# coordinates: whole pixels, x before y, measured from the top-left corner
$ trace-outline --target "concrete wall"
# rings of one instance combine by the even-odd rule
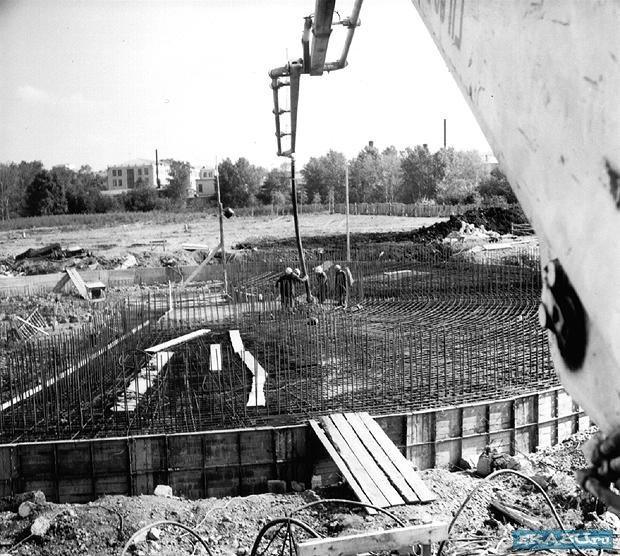
[[[309,484],[312,474],[319,474],[328,482],[337,470],[307,424],[282,427],[267,427],[195,433],[70,441],[43,442],[0,445],[0,497],[31,489],[42,489],[50,500],[65,502],[84,502],[105,494],[127,494],[151,493],[158,483],[170,484],[176,494],[193,498],[241,495],[266,492],[269,479],[294,480]],[[476,459],[486,445],[492,443],[507,453],[534,451],[538,447],[550,446],[589,426],[589,420],[560,387],[541,392],[505,399],[425,411],[377,417],[377,421],[396,445],[418,468],[445,467],[456,462],[462,456]]]

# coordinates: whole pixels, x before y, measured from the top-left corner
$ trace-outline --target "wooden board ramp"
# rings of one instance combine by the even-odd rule
[[[387,507],[405,504],[430,502],[436,498],[435,494],[426,486],[415,470],[412,464],[406,459],[381,428],[367,413],[346,413],[321,417],[320,422],[310,421],[312,429],[360,501],[372,504],[379,507]]]
[[[73,283],[81,297],[87,300],[89,299],[88,291],[85,283],[83,279],[75,268],[66,268],[66,272],[69,277]]]
[[[210,329],[200,329],[190,333],[177,337],[167,341],[145,349],[146,352],[152,353],[156,353],[167,349],[193,340],[208,334],[210,331]]]
[[[250,352],[245,349],[239,330],[229,330],[229,335],[233,350],[241,359],[244,364],[251,373],[253,377],[251,390],[248,397],[248,401],[245,407],[264,407],[266,404],[264,391],[264,387],[267,377],[267,373]]]
[[[105,299],[105,293],[106,285],[100,281],[86,282],[75,268],[70,267],[65,269],[68,277],[69,277],[76,288],[81,297],[89,301],[101,301]]]
[[[253,375],[252,387],[248,397],[248,401],[246,407],[265,407],[265,401],[264,386],[267,378],[267,374],[263,367],[258,363],[250,351],[245,351],[240,354],[244,363]]]
[[[240,334],[239,330],[230,330],[229,333],[230,340],[233,348],[233,351],[238,354],[242,353],[244,350],[244,346]]]
[[[135,411],[140,400],[153,385],[157,376],[168,363],[173,356],[175,352],[165,351],[158,351],[152,355],[147,363],[127,386],[125,392],[120,394],[115,405],[111,407],[112,411]]]

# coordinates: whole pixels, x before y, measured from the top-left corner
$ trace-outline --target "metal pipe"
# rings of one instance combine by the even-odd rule
[[[311,304],[312,298],[310,288],[309,278],[307,274],[306,266],[299,226],[299,222],[297,204],[297,196],[295,174],[295,158],[294,154],[290,154],[291,162],[291,180],[292,202],[293,215],[296,240],[302,275],[305,279],[305,286],[307,298],[307,302]]]
[[[303,73],[310,73],[311,65],[310,42],[310,38],[312,26],[312,16],[306,16],[304,23],[304,28],[302,36],[303,65]]]
[[[345,203],[346,225],[346,252],[347,262],[350,263],[351,261],[350,232],[349,227],[349,167],[347,163],[345,166]]]
[[[359,24],[359,16],[363,0],[356,0],[353,9],[352,14],[349,19],[348,26],[348,30],[347,35],[340,58],[338,61],[339,68],[345,67],[348,54],[355,30],[355,29]]]
[[[219,176],[219,168],[216,161],[215,175],[216,181],[218,212],[219,219],[220,241],[220,249],[222,264],[224,279],[224,291],[228,294],[227,268],[226,267],[226,256],[224,238],[223,215],[223,208],[221,200],[221,196]]]

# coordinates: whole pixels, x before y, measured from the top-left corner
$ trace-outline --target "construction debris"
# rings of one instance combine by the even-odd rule
[[[490,508],[497,514],[524,528],[535,530],[539,530],[543,529],[543,523],[539,520],[519,509],[515,506],[509,505],[496,499],[492,499],[489,504]]]
[[[128,269],[137,266],[138,263],[136,257],[132,254],[127,254],[124,259],[122,263],[115,268],[118,269]]]
[[[499,453],[495,447],[487,446],[481,454],[478,460],[476,471],[477,475],[481,477],[485,477],[489,475],[493,472],[500,469],[512,469],[517,470],[521,468],[521,465],[518,459],[507,454]]]
[[[173,497],[173,492],[171,487],[167,485],[160,484],[155,487],[153,495],[161,497],[169,497],[167,498]]]
[[[46,500],[45,494],[42,491],[38,490],[36,491],[29,491],[13,495],[8,497],[0,498],[0,512],[10,511],[15,513],[24,502],[29,502],[38,505],[45,504]]]

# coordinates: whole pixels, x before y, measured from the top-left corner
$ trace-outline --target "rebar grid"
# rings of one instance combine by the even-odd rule
[[[341,310],[330,301],[323,305],[299,305],[292,311],[282,309],[272,289],[275,267],[269,263],[230,265],[231,301],[207,288],[154,294],[145,294],[139,301],[122,303],[94,330],[80,330],[69,336],[28,342],[7,352],[1,382],[0,438],[4,441],[176,432],[294,422],[322,413],[362,409],[376,414],[420,409],[517,394],[557,384],[546,339],[536,320],[539,276],[535,262],[527,253],[507,263],[495,260],[476,262],[434,255],[420,261],[358,261],[351,264],[356,281],[351,289],[352,308]],[[211,334],[174,348],[175,355],[152,382],[134,410],[111,411],[149,359],[143,349],[200,327],[211,328]],[[233,350],[227,334],[231,328],[239,328],[245,347],[267,371],[266,407],[246,407],[253,377]],[[208,366],[211,343],[222,344],[223,372],[212,372]]]

